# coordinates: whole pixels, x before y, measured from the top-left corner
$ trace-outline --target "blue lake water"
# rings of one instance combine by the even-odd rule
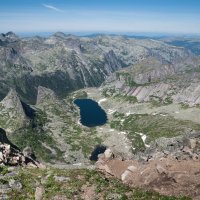
[[[89,99],[77,99],[73,102],[80,108],[80,115],[81,119],[80,121],[84,126],[91,127],[99,126],[104,125],[107,121],[107,117],[106,113],[99,105],[96,101]]]

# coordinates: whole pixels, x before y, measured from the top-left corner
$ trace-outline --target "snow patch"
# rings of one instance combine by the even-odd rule
[[[146,140],[147,136],[145,134],[136,132],[135,133],[140,135],[142,140],[143,140],[143,142],[145,146],[145,147],[149,147],[151,146],[146,144]]]
[[[168,115],[166,114],[160,114],[160,116],[164,116],[164,117]]]
[[[102,104],[100,103],[104,102],[108,100],[105,98],[101,99],[98,101],[98,104]]]
[[[76,166],[81,166],[83,164],[81,163],[76,163],[72,165]]]
[[[129,116],[131,114],[130,111],[126,113],[126,116]]]

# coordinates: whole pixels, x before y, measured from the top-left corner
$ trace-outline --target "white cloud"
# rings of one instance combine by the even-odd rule
[[[58,12],[62,12],[64,11],[54,6],[46,4],[42,4],[43,7],[44,5],[44,7]]]

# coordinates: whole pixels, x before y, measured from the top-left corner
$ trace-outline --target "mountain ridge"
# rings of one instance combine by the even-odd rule
[[[23,38],[15,37],[14,33],[10,33],[8,34],[1,34],[0,41],[0,56],[1,66],[0,73],[2,77],[0,81],[1,88],[0,91],[0,98],[3,98],[9,90],[9,88],[14,87],[23,99],[31,103],[35,102],[37,90],[35,89],[40,85],[46,87],[48,87],[56,92],[58,96],[63,96],[68,94],[69,92],[86,87],[96,86],[100,86],[106,78],[116,71],[123,68],[142,61],[148,58],[154,58],[160,60],[160,62],[176,65],[181,61],[194,56],[191,52],[183,48],[168,45],[162,41],[158,41],[150,39],[132,39],[119,36],[114,36],[102,35],[91,38],[68,35],[61,33],[56,33],[48,38],[36,37]]]

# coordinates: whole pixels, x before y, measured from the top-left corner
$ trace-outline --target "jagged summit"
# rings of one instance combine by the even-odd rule
[[[17,36],[14,32],[10,31],[6,33],[5,36],[8,37],[17,37]]]
[[[0,36],[0,39],[3,40],[9,40],[7,39],[15,40],[19,38],[14,32],[10,31],[4,34],[3,32]]]
[[[22,127],[27,122],[27,118],[25,113],[20,99],[15,89],[11,89],[7,95],[0,103],[0,118],[1,118],[0,122],[0,126],[6,130],[8,132],[12,132],[18,128]]]
[[[2,103],[2,106],[3,104],[5,108],[10,109],[15,108],[19,111],[22,112],[23,110],[21,102],[19,97],[15,89],[12,88],[8,93],[6,97],[3,99],[1,103]]]

